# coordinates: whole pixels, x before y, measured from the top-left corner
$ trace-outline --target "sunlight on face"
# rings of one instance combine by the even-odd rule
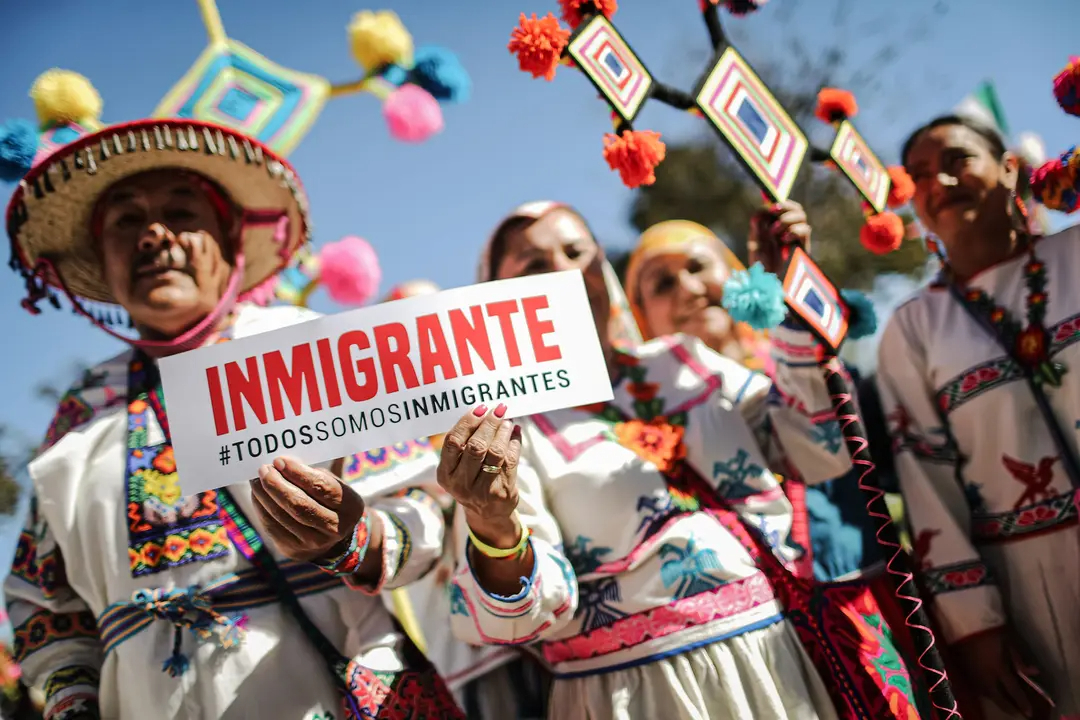
[[[104,268],[105,279],[118,302],[128,311],[136,325],[166,336],[172,336],[195,324],[214,309],[222,297],[232,270],[232,253],[223,249],[221,242],[229,240],[214,205],[198,176],[175,170],[162,170],[140,174],[119,182],[107,190],[99,202],[100,234],[98,247]]]

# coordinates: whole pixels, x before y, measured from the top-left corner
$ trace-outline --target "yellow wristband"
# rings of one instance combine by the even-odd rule
[[[470,527],[468,531],[470,540],[474,547],[485,556],[495,559],[502,559],[521,556],[524,553],[531,534],[530,530],[523,524],[516,510],[512,516],[517,523],[520,533],[520,539],[514,547],[509,549],[501,549],[493,547],[479,540]]]

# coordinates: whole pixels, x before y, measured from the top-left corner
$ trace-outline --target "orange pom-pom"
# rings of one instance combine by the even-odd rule
[[[603,15],[609,19],[614,15],[618,7],[618,0],[558,0],[562,10],[562,19],[572,28],[576,29],[585,17],[581,11],[583,5],[597,10]]]
[[[542,77],[549,81],[554,78],[562,53],[569,41],[570,31],[562,28],[553,14],[549,13],[539,20],[534,13],[530,19],[522,12],[519,22],[519,26],[514,29],[508,47],[509,51],[517,56],[520,69],[531,74],[535,78]]]
[[[902,166],[889,166],[888,171],[891,182],[890,190],[887,202],[889,207],[895,208],[906,204],[911,200],[914,195],[915,189],[914,183],[910,176]]]
[[[660,133],[652,131],[636,131],[626,130],[620,135],[606,134],[604,138],[604,157],[611,169],[618,171],[624,184],[630,188],[653,184],[656,179],[654,170],[663,160],[666,154],[666,146],[660,139]]]
[[[855,98],[849,91],[835,88],[823,88],[819,93],[815,113],[816,117],[826,123],[833,123],[852,118],[857,114],[858,108]]]
[[[863,246],[872,253],[883,255],[898,249],[902,243],[906,232],[903,221],[898,215],[890,212],[886,212],[869,216],[860,232],[860,240]]]

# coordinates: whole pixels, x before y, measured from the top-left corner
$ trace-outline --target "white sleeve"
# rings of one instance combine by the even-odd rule
[[[34,498],[18,544],[11,571],[4,585],[8,611],[15,635],[14,658],[21,668],[26,686],[43,688],[46,696],[44,720],[61,717],[77,708],[82,708],[97,714],[99,677],[103,661],[103,653],[95,617],[87,604],[67,583],[63,558],[54,536],[44,519],[37,511],[37,504]]]
[[[517,476],[519,499],[518,512],[522,521],[531,531],[530,542],[533,550],[534,564],[529,577],[521,577],[521,591],[511,596],[500,596],[489,592],[480,585],[469,563],[467,524],[460,506],[453,525],[457,547],[458,567],[451,584],[451,624],[454,634],[463,641],[477,645],[525,644],[552,635],[572,619],[578,603],[578,588],[576,576],[562,550],[561,534],[556,521],[545,505],[541,483],[537,474],[522,457]]]
[[[1006,621],[1001,595],[971,540],[970,529],[970,508],[959,477],[959,454],[944,427],[935,405],[923,355],[911,341],[901,316],[893,315],[884,333],[879,349],[878,381],[882,403],[895,449],[895,463],[916,550],[916,560],[925,589],[932,597],[932,606],[947,642],[953,643],[966,637],[1004,625]]]

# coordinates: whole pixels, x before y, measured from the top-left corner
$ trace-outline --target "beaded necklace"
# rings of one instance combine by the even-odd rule
[[[1037,240],[1031,238],[1028,242],[1028,259],[1023,268],[1026,291],[1026,313],[1027,325],[1023,327],[1009,310],[997,304],[990,295],[980,288],[960,288],[954,283],[950,283],[954,289],[954,295],[967,307],[970,312],[995,334],[1005,349],[1038,386],[1060,387],[1066,368],[1062,363],[1050,359],[1050,334],[1044,323],[1048,301],[1046,265],[1036,257],[1034,250]]]

